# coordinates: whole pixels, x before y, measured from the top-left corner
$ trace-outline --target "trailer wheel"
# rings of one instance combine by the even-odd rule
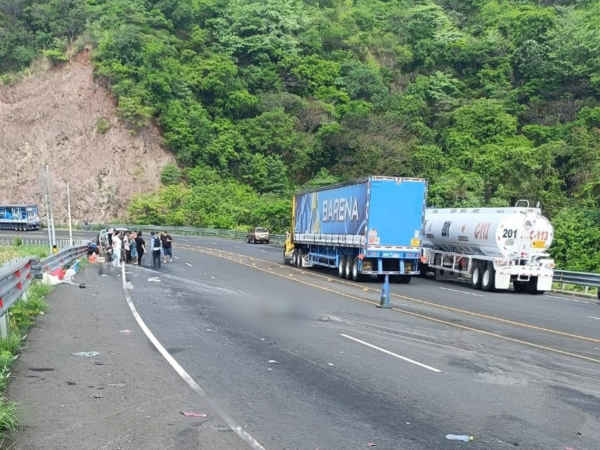
[[[541,291],[537,289],[538,279],[538,277],[531,277],[528,283],[527,289],[530,294],[535,295],[542,295],[546,292],[545,291]]]
[[[481,282],[481,287],[483,291],[491,292],[495,291],[495,271],[491,263],[488,263],[486,267],[484,268],[482,277]]]
[[[362,276],[359,272],[358,267],[359,259],[354,257],[352,265],[352,272],[351,279],[356,282],[362,281],[361,280]]]
[[[296,257],[295,266],[299,268],[303,267],[302,266],[302,252],[299,248],[296,253]]]
[[[342,256],[339,257],[338,268],[338,274],[339,278],[344,278],[345,267],[346,261],[346,257],[342,255]]]
[[[288,260],[286,257],[286,250],[284,247],[283,252],[283,259],[284,265],[287,265],[289,261]]]
[[[394,281],[399,284],[409,284],[411,281],[412,280],[412,276],[406,275],[396,275],[398,276],[394,276]]]
[[[351,280],[352,280],[352,267],[354,258],[352,256],[348,256],[346,259],[344,275],[346,279]]]
[[[523,293],[527,291],[528,287],[528,282],[518,281],[513,281],[513,287],[515,292],[518,293]]]
[[[481,282],[482,274],[481,265],[477,263],[474,268],[473,271],[471,278],[471,286],[475,289],[480,290],[481,288]]]

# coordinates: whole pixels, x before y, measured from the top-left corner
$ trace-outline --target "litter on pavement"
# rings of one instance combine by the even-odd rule
[[[160,283],[161,281],[159,277],[153,277],[148,279],[149,282],[156,282]]]
[[[269,360],[269,362],[268,360],[269,364],[278,364],[278,361],[274,360]]]
[[[120,333],[127,334],[132,334],[133,332],[132,330],[126,329],[124,330],[120,330]]]
[[[196,418],[206,418],[208,414],[204,414],[192,412],[188,412],[182,411],[182,413],[185,417]]]
[[[71,355],[75,356],[92,358],[96,356],[100,355],[100,352],[94,351],[91,351],[87,352],[82,352],[72,353]]]
[[[459,441],[468,442],[473,441],[474,437],[475,436],[465,435],[447,434],[444,438],[448,440]]]

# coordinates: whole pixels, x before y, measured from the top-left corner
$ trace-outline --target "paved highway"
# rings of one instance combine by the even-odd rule
[[[176,260],[158,271],[128,267],[131,295],[143,319],[179,363],[267,449],[341,449],[366,448],[370,443],[388,449],[446,449],[464,445],[484,449],[501,449],[517,446],[529,449],[600,449],[598,371],[600,367],[600,306],[594,301],[550,295],[542,296],[475,292],[466,285],[416,279],[409,285],[392,285],[392,310],[377,309],[380,285],[375,282],[357,284],[339,280],[334,273],[282,266],[280,249],[209,238],[177,237]],[[445,433],[473,433],[476,439],[472,444],[445,442]],[[279,317],[285,305],[310,313],[310,317],[294,319]]]

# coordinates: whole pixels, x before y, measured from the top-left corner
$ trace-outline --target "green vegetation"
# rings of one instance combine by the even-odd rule
[[[49,247],[26,245],[22,245],[22,240],[19,238],[15,238],[13,246],[0,246],[0,264],[9,261],[28,256],[34,256],[40,258],[44,258],[50,255]]]
[[[56,60],[84,41],[92,44],[97,77],[109,85],[118,100],[120,118],[134,130],[155,119],[180,166],[166,168],[162,177],[165,187],[153,195],[136,198],[131,204],[131,218],[141,223],[238,228],[261,224],[281,232],[289,215],[289,194],[299,187],[375,174],[427,177],[430,181],[429,204],[437,206],[509,205],[521,198],[539,202],[556,227],[555,257],[560,268],[600,270],[600,231],[598,227],[600,171],[600,0],[185,0],[0,0],[0,73],[26,68],[40,52]]]
[[[0,338],[0,436],[6,432],[14,432],[19,423],[16,404],[11,402],[2,395],[10,379],[11,371],[22,348],[22,342],[26,333],[33,324],[35,316],[47,312],[48,308],[45,298],[53,287],[35,282],[27,290],[28,301],[18,300],[9,310],[9,332],[6,338]]]

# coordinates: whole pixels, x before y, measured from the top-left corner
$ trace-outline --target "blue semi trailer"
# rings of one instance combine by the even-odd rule
[[[337,268],[340,277],[358,281],[364,276],[390,275],[391,280],[402,283],[409,283],[413,275],[419,275],[419,263],[427,194],[427,181],[423,179],[376,176],[304,192],[294,195],[292,205],[292,230],[287,239],[284,250],[284,262],[299,267],[319,266]]]
[[[0,205],[0,229],[7,229],[21,231],[38,230],[40,227],[40,222],[38,209],[36,205]]]

